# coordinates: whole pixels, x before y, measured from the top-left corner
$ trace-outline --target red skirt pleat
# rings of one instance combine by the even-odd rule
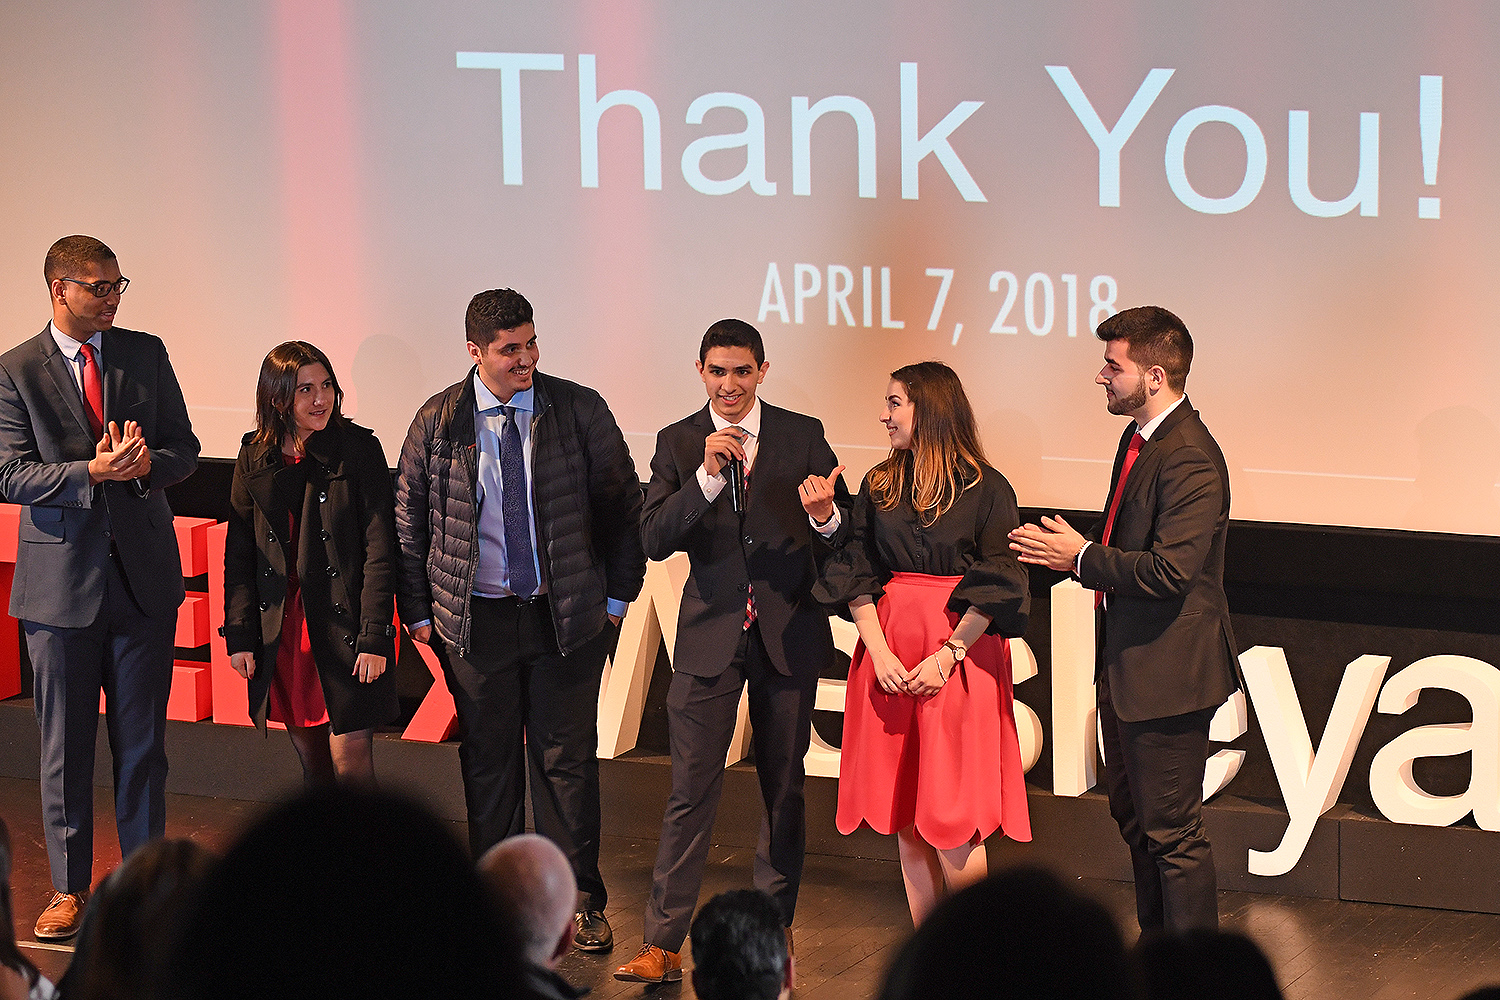
[[[938,694],[926,698],[886,694],[879,686],[864,643],[857,645],[848,676],[838,792],[837,827],[845,835],[866,824],[879,833],[892,834],[914,825],[922,839],[938,849],[950,849],[984,838],[999,829],[1015,841],[1030,841],[1031,831],[1014,709],[1009,642],[1003,637],[986,635],[975,642]],[[891,650],[909,670],[948,640],[959,618],[945,607],[959,578],[897,572],[876,607],[880,624]]]

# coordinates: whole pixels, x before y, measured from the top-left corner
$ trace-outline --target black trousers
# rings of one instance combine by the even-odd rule
[[[795,678],[778,673],[765,655],[758,624],[743,632],[734,658],[722,674],[711,679],[675,672],[667,698],[672,779],[644,922],[644,942],[680,953],[697,904],[717,809],[721,797],[726,756],[733,735],[742,690],[748,682],[755,765],[765,808],[754,862],[753,884],[777,900],[785,926],[792,924],[805,855],[804,757],[808,749],[817,679],[816,670]]]
[[[608,626],[584,647],[564,657],[559,653],[547,598],[471,599],[471,648],[464,658],[451,645],[437,651],[463,727],[460,748],[471,848],[476,858],[499,840],[525,831],[525,789],[529,769],[535,830],[557,843],[571,861],[580,891],[579,909],[604,909],[608,898],[599,868],[600,810],[597,709],[603,665],[616,631]]]
[[[40,732],[40,766],[44,827],[53,885],[59,892],[86,892],[92,883],[94,774],[101,689],[106,697],[106,723],[113,763],[115,819],[122,857],[165,831],[165,789],[168,765],[165,747],[166,709],[172,678],[175,616],[152,618],[141,613],[114,559],[109,560],[105,575],[106,594],[97,621],[84,628],[64,628],[23,621],[34,677],[35,710]]]
[[[1098,679],[1098,721],[1106,759],[1105,779],[1111,811],[1130,850],[1135,884],[1138,920],[1142,931],[1165,930],[1216,929],[1218,925],[1216,873],[1210,844],[1202,823],[1202,788],[1208,744],[1208,731],[1215,709],[1138,722],[1123,722],[1116,717],[1111,703],[1107,671],[1101,669]]]

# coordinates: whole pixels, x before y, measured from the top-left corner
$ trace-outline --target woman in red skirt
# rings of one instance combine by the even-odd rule
[[[830,557],[817,591],[820,601],[848,604],[860,637],[848,676],[836,823],[845,835],[865,824],[883,834],[896,834],[909,904],[916,925],[946,895],[983,878],[987,872],[984,839],[997,830],[1020,842],[1032,839],[1015,719],[1008,638],[1024,634],[1029,610],[1028,574],[1008,547],[1007,533],[1020,523],[1014,490],[985,460],[971,406],[956,373],[939,362],[922,362],[893,372],[881,417],[890,437],[892,453],[865,476],[845,543]]]
[[[393,600],[396,551],[391,477],[382,447],[374,435],[341,415],[342,393],[325,353],[309,343],[294,341],[274,347],[263,362],[257,389],[257,430],[245,435],[233,475],[225,557],[225,636],[232,667],[247,680],[249,713],[263,732],[267,718],[285,725],[299,756],[307,785],[373,781],[372,727],[394,720],[400,709],[390,667],[394,656]]]

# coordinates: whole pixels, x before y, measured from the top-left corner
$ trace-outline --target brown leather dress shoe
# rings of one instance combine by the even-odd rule
[[[80,893],[56,892],[36,922],[34,934],[38,941],[64,940],[75,936],[79,931],[89,894],[87,891]]]
[[[617,980],[653,984],[682,981],[682,965],[680,953],[670,952],[649,944],[644,944],[635,958],[616,969],[613,975]]]

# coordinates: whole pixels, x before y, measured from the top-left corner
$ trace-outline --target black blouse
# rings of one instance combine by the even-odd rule
[[[1007,534],[1020,523],[1015,493],[1001,473],[983,465],[981,481],[961,494],[952,507],[930,526],[923,526],[908,497],[889,510],[882,510],[871,500],[868,475],[862,483],[842,545],[830,556],[813,594],[818,601],[836,606],[866,595],[878,600],[887,581],[895,571],[961,577],[948,602],[948,609],[961,616],[972,606],[992,619],[986,633],[1018,638],[1025,633],[1029,610],[1028,573],[1009,547]]]

